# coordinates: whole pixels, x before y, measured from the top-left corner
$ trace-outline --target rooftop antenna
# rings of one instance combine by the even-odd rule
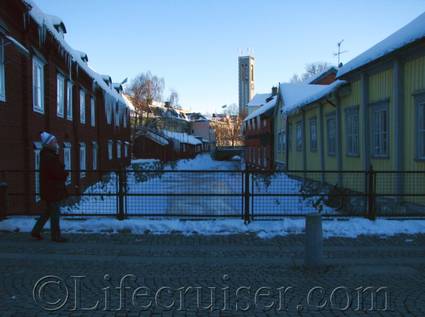
[[[341,46],[344,41],[344,39],[341,40],[341,41],[337,43],[338,48],[338,52],[333,54],[333,55],[338,57],[338,67],[340,67],[341,59],[341,55],[348,52],[347,50],[341,51]]]

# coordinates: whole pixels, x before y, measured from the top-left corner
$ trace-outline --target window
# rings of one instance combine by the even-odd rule
[[[34,56],[33,59],[33,110],[40,113],[44,113],[44,63],[38,58]]]
[[[328,155],[333,157],[336,153],[336,113],[332,113],[327,116],[326,122],[327,124],[327,145]]]
[[[36,202],[38,202],[41,200],[40,193],[40,158],[41,144],[37,142],[35,145],[34,154],[34,161],[35,179],[34,177],[35,185],[34,183],[35,187],[34,186],[35,191],[35,195],[34,197]]]
[[[80,143],[80,157],[79,155],[80,161],[80,178],[84,178],[86,175],[86,147],[85,143]]]
[[[288,151],[291,151],[292,150],[291,145],[292,147],[292,125],[290,122],[288,125],[287,140],[288,138]]]
[[[81,124],[85,124],[86,121],[85,120],[86,108],[85,110],[86,105],[85,96],[85,92],[82,90],[80,90],[80,120]]]
[[[127,158],[128,156],[128,150],[129,146],[128,142],[125,142],[124,145],[124,158]]]
[[[108,159],[111,160],[113,159],[113,142],[114,141],[110,140],[108,142]]]
[[[67,118],[68,120],[72,120],[73,116],[73,85],[71,81],[68,81],[67,86]]]
[[[95,102],[94,97],[92,97],[90,98],[91,112],[91,126],[94,127],[95,127],[96,116],[95,109]]]
[[[282,137],[282,132],[278,132],[277,144],[277,148],[278,152],[282,152],[281,151],[282,143],[281,145]]]
[[[381,103],[372,106],[371,111],[372,112],[371,119],[371,130],[372,134],[371,138],[372,154],[375,157],[388,157],[389,126],[388,128],[388,107],[387,103]]]
[[[64,162],[65,170],[67,171],[71,171],[72,167],[71,145],[70,143],[64,143]],[[69,173],[67,178],[66,183],[67,185],[71,184],[71,173]]]
[[[422,103],[418,103],[416,107],[417,115],[416,114],[417,120],[416,127],[417,133],[416,131],[417,139],[417,147],[416,145],[417,158],[421,160],[425,160],[425,102],[420,102]]]
[[[57,77],[57,116],[63,118],[64,116],[64,112],[65,94],[65,82],[64,77],[60,74],[58,72]]]
[[[296,150],[298,151],[302,151],[303,149],[303,133],[302,128],[303,126],[302,121],[300,121],[296,123]]]
[[[359,156],[359,109],[356,105],[356,107],[350,107],[345,110],[345,122],[346,132],[345,130],[346,138],[346,154],[349,156]]]
[[[128,114],[128,108],[125,108],[124,114],[124,118],[123,123],[124,128],[127,128]]]
[[[5,62],[4,43],[4,39],[2,38],[0,38],[0,101],[4,101],[6,100],[5,81]]]
[[[311,118],[309,122],[310,124],[310,151],[312,152],[316,152],[317,150],[317,143],[318,145],[317,138],[317,118],[315,117],[313,118]]]
[[[96,141],[92,142],[92,160],[93,158],[92,164],[93,170],[97,170],[98,162],[98,146]]]
[[[117,158],[120,159],[121,157],[121,141],[117,141],[116,145],[117,147]]]

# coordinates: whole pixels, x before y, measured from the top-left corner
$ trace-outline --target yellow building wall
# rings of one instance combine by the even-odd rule
[[[321,171],[320,156],[320,119],[319,104],[313,104],[313,105],[305,109],[305,116],[306,120],[305,123],[306,127],[305,131],[306,135],[306,143],[305,147],[306,153],[306,167],[307,171]],[[310,120],[315,117],[316,118],[317,126],[317,151],[311,151],[311,137]],[[319,181],[321,180],[321,173],[314,172],[310,172],[306,174],[307,178]]]
[[[369,77],[369,104],[373,104],[373,103],[388,99],[389,101],[388,112],[389,110],[389,158],[373,158],[371,154],[370,159],[372,165],[375,170],[390,170],[394,169],[395,165],[395,158],[396,150],[394,144],[394,118],[392,117],[393,113],[393,101],[392,99],[393,87],[392,68],[384,71],[380,72]],[[372,124],[370,117],[370,124]]]
[[[324,155],[324,165],[325,171],[338,171],[337,161],[337,157],[336,152],[333,156],[328,154],[328,136],[327,132],[328,128],[327,123],[327,116],[334,111],[336,116],[336,108],[332,105],[327,102],[323,104],[323,125]],[[328,184],[336,185],[338,181],[338,173],[332,172],[333,173],[327,172],[325,175],[325,180]]]
[[[290,128],[289,135],[291,139],[290,142],[291,146],[289,150],[288,157],[289,170],[299,170],[297,171],[303,170],[303,152],[301,151],[297,151],[296,148],[296,123],[301,120],[302,120],[302,116],[301,114],[297,114],[288,117],[288,121]],[[297,173],[296,176],[302,177],[302,173]]]
[[[425,162],[416,160],[415,158],[416,148],[416,130],[415,126],[416,120],[416,108],[414,96],[414,93],[421,90],[425,90],[425,57],[420,57],[406,62],[403,69],[404,77],[404,143],[404,169],[407,171],[425,171]],[[405,193],[414,194],[421,194],[425,193],[425,174],[406,174],[404,181],[404,189]],[[422,197],[407,197],[409,201],[425,204],[425,199]]]
[[[276,105],[276,109],[274,113],[274,160],[276,164],[284,164],[286,159],[285,150],[285,149],[282,145],[282,149],[279,150],[279,145],[278,147],[279,139],[279,133],[285,129],[284,122],[284,118],[281,112],[281,102],[280,102]]]
[[[342,150],[342,171],[363,171],[363,159],[365,151],[364,145],[362,141],[364,137],[364,129],[362,129],[362,121],[363,114],[360,106],[361,102],[361,84],[360,80],[356,80],[350,83],[350,89],[348,94],[344,94],[340,97],[341,115],[341,130],[342,136],[341,140]],[[359,106],[359,156],[354,157],[347,155],[346,124],[345,110],[353,106]],[[342,173],[342,179],[343,187],[360,192],[364,191],[364,173]]]

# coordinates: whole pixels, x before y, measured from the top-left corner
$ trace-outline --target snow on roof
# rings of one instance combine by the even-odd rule
[[[280,91],[281,97],[283,101],[284,107],[284,112],[290,112],[300,104],[304,100],[308,97],[318,93],[328,85],[319,85],[296,83],[281,83],[280,86]]]
[[[186,133],[170,131],[166,130],[162,130],[162,132],[165,136],[169,138],[177,141],[181,143],[183,143],[195,145],[201,145],[202,143],[201,141],[192,135],[190,135]]]
[[[294,98],[291,104],[285,104],[283,111],[284,113],[289,114],[294,112],[305,106],[310,104],[321,99],[336,90],[337,88],[346,83],[347,82],[342,80],[338,80],[328,85],[313,85],[315,86],[320,86],[319,89],[313,88],[310,94],[305,94],[303,98],[298,99]],[[311,87],[307,89],[310,90]]]
[[[266,103],[264,103],[264,105],[259,108],[246,117],[244,121],[247,121],[263,114],[269,110],[274,108],[276,104],[278,95],[275,95],[275,96],[268,98]]]
[[[261,106],[268,101],[265,100],[271,96],[271,94],[269,93],[263,93],[261,94],[257,94],[251,99],[247,105],[249,107],[256,107]]]
[[[353,59],[340,68],[337,74],[338,78],[350,72],[374,61],[396,50],[425,37],[425,13],[422,14],[405,26],[400,29],[369,49]]]
[[[135,111],[135,108],[129,96],[124,94],[123,97],[124,100],[126,104],[129,109],[129,110],[134,111]]]
[[[157,134],[150,131],[147,131],[146,133],[146,137],[147,137],[156,143],[162,145],[168,145],[169,143],[167,139]]]
[[[106,84],[103,79],[102,76],[90,68],[85,60],[87,60],[87,54],[80,51],[74,49],[64,40],[63,36],[58,31],[55,26],[55,23],[57,23],[59,18],[51,16],[45,13],[35,4],[33,0],[24,0],[25,3],[31,7],[30,11],[30,15],[37,24],[41,26],[45,26],[47,29],[58,42],[68,53],[77,64],[81,68],[104,90],[104,92],[113,97],[118,103],[122,109],[126,107],[125,99],[117,92]]]

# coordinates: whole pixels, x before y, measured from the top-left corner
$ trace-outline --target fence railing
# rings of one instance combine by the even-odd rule
[[[257,219],[271,219],[285,217],[297,217],[319,212],[326,217],[366,217],[372,219],[383,216],[404,217],[418,217],[425,216],[425,172],[415,172],[375,171],[371,169],[367,171],[307,171],[301,170],[268,172],[247,170],[222,171],[216,170],[147,170],[125,169],[124,170],[84,171],[71,171],[67,186],[68,196],[62,203],[61,211],[63,215],[76,216],[114,216],[121,220],[133,216],[156,218],[239,218],[247,222]],[[21,214],[39,214],[45,206],[39,195],[39,171],[0,171],[0,212],[2,216]]]

